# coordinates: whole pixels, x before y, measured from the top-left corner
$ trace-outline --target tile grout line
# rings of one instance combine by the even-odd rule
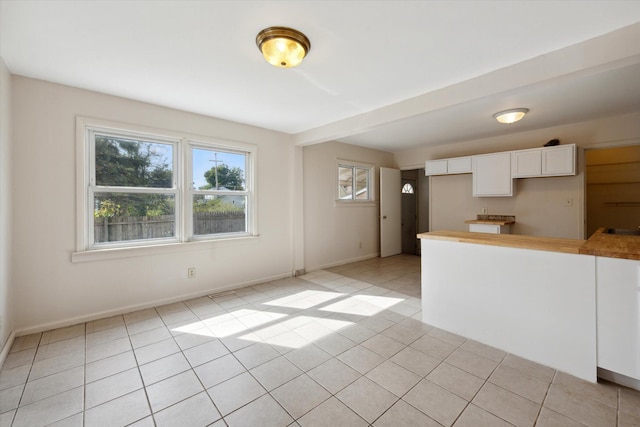
[[[22,407],[26,407],[30,405],[35,404],[41,401],[55,397],[56,394],[40,398],[22,406],[20,404],[24,398],[24,393],[29,382],[39,381],[49,377],[67,372],[71,370],[79,368],[80,366],[73,367],[45,375],[36,379],[28,381],[34,366],[38,362],[43,362],[54,357],[59,357],[68,354],[66,352],[59,355],[37,361],[35,359],[41,347],[82,337],[85,341],[85,348],[86,346],[86,326],[85,322],[80,324],[72,325],[67,327],[76,327],[82,324],[83,328],[83,334],[74,337],[62,339],[54,342],[48,341],[47,344],[43,344],[42,342],[45,333],[53,331],[47,331],[41,334],[37,345],[33,348],[36,348],[24,386],[22,394],[15,412],[14,417],[10,425],[15,423],[18,410]],[[83,387],[83,392],[82,411],[68,416],[54,422],[58,422],[82,413],[84,419],[84,381],[83,384],[65,391],[66,392],[82,387]],[[83,376],[84,374],[86,363],[83,363]],[[86,362],[86,359],[83,353],[83,361]],[[57,328],[61,330],[65,328]]]
[[[500,360],[492,370],[482,384],[467,403],[463,409],[458,415],[453,422],[452,425],[454,425],[462,415],[472,403],[472,402],[486,384],[489,383],[489,379],[493,374],[501,365],[508,353],[505,353]],[[504,419],[499,416],[483,408],[480,408],[495,416],[500,419]],[[476,353],[472,352],[478,356],[483,357]],[[471,341],[468,338],[465,342]],[[457,348],[461,348],[464,343],[462,345]],[[508,423],[505,419],[504,421]],[[459,369],[464,370],[460,368]]]
[[[180,352],[187,361],[194,376],[195,376],[202,387],[204,392],[209,400],[211,401],[214,407],[218,413],[220,417],[219,419],[210,424],[212,424],[218,421],[218,420],[222,420],[225,424],[227,424],[221,411],[216,404],[208,392],[208,390],[205,386],[195,370],[195,368],[184,353],[185,349],[183,349],[177,341],[175,336],[171,332],[168,325],[167,326],[164,320],[161,315],[162,320],[165,324],[176,344],[180,350]],[[202,321],[199,316],[186,304],[184,304],[191,313],[197,318],[199,322],[203,322]],[[229,351],[228,347],[220,340],[217,337],[213,339],[218,339],[221,344]],[[177,404],[194,396],[194,395],[173,404],[169,407],[173,406]],[[214,303],[213,299],[211,299]],[[155,416],[154,421],[155,423]],[[196,347],[198,346],[193,346]],[[189,347],[192,348],[194,347]],[[204,362],[207,363],[209,362]]]
[[[134,356],[136,359],[137,362],[137,357],[135,357],[135,351],[134,353]],[[163,322],[164,322],[164,319],[162,319],[162,316],[160,316]],[[172,336],[174,339],[175,342],[175,338],[172,333]],[[86,340],[85,342],[85,351],[86,349]],[[139,363],[137,366],[139,370]],[[179,346],[178,346],[181,350],[182,351],[181,347]],[[86,334],[85,332],[85,336],[86,338]],[[232,352],[230,351],[230,353],[234,353]],[[86,358],[85,356],[85,360],[86,362]],[[223,345],[225,344],[223,343],[222,343]],[[227,311],[228,313],[228,310]],[[159,313],[158,312],[158,314],[159,314]],[[166,326],[166,323],[165,324]],[[126,324],[125,325],[126,327]],[[85,327],[86,329],[86,326]],[[167,325],[167,327],[168,327],[168,326]],[[130,337],[130,336],[129,335],[129,337]],[[130,340],[130,339],[129,338],[129,340]],[[177,345],[177,342],[176,343]],[[225,345],[225,347],[226,347],[226,346]],[[234,355],[234,357],[235,357],[235,356]],[[237,359],[237,358],[236,357],[236,359]],[[241,362],[240,361],[240,363],[241,363]],[[85,362],[85,364],[86,364],[86,363]],[[246,368],[246,367],[245,366],[245,368]],[[192,369],[193,371],[193,368]],[[303,373],[304,373],[304,372],[303,371]],[[296,376],[296,378],[297,378],[297,377]],[[204,386],[203,387],[204,389]]]
[[[617,397],[616,401],[617,405],[616,416],[616,427],[620,427],[620,421],[621,401],[621,395],[622,391],[619,387],[617,390]]]
[[[180,350],[180,352],[190,365],[190,369],[196,377],[201,385],[204,392],[211,401],[220,416],[219,421],[222,420],[226,423],[224,420],[224,417],[229,415],[248,405],[263,396],[267,395],[267,394],[271,396],[269,391],[265,389],[266,393],[261,396],[246,403],[238,408],[234,409],[233,411],[226,415],[222,415],[222,413],[213,400],[209,394],[207,389],[202,382],[202,381],[195,371],[195,369],[188,360],[186,356],[184,355],[184,351],[181,346],[176,342],[174,334],[171,334],[174,341]],[[218,339],[221,344],[225,347],[228,352],[228,355],[232,355],[237,362],[245,369],[245,372],[240,373],[229,378],[225,380],[220,383],[213,386],[211,388],[228,381],[241,375],[246,372],[254,379],[257,383],[263,385],[253,375],[250,371],[237,357],[234,353],[222,340],[218,338],[213,339]],[[163,410],[175,405],[188,399],[196,395],[193,395],[174,403],[166,408],[161,409]],[[188,305],[187,309],[193,313],[199,320],[197,321],[202,321],[199,316],[194,313]],[[158,313],[162,321],[167,329],[169,329],[169,327],[165,322],[161,315]],[[227,314],[233,314],[226,308],[222,307]],[[256,366],[257,367],[269,362],[270,361],[268,361]],[[225,356],[221,356],[212,360],[216,360]],[[168,378],[174,377],[182,373],[177,373],[179,374],[174,375]],[[281,406],[278,401],[274,398],[275,401]],[[280,354],[276,358],[284,355]],[[239,295],[236,297],[242,299]],[[152,409],[152,414],[156,414],[153,411]],[[254,304],[248,303],[252,306]],[[285,411],[286,413],[286,409],[282,408]],[[170,329],[168,333],[171,333]],[[202,364],[210,363],[206,362]],[[235,351],[242,350],[239,349]],[[294,379],[298,377],[297,375]],[[212,300],[214,303],[216,302]],[[218,420],[214,421],[214,422],[218,421]]]
[[[82,405],[82,426],[85,427],[86,425],[86,419],[85,415],[86,411],[86,398],[87,384],[86,380],[87,380],[86,374],[87,364],[87,322],[84,322],[84,347],[83,362],[84,360],[83,367],[83,383],[82,388],[83,386]]]
[[[294,424],[296,422],[308,413],[312,411],[323,403],[332,398],[332,397],[336,399],[343,404],[353,412],[364,421],[368,422],[365,420],[351,408],[343,402],[336,396],[339,392],[343,390],[356,381],[364,377],[366,378],[366,374],[361,374],[359,371],[360,376],[352,382],[346,385],[335,393],[333,393],[325,388],[325,387],[315,381],[315,379],[307,374],[311,369],[310,369],[306,371],[301,370],[301,374],[289,380],[283,384],[277,387],[270,391],[266,389],[266,393],[294,420]],[[296,418],[285,408],[282,405],[272,393],[275,390],[298,378],[303,375],[307,375],[314,383],[318,384],[321,388],[325,390],[329,393],[329,397],[308,410],[308,411],[301,415],[300,417]],[[236,357],[236,359],[247,370],[246,372],[259,384],[260,384],[264,387],[260,382],[246,366]],[[286,353],[284,354],[280,354],[276,358],[272,359],[254,367],[255,368],[251,368],[254,369],[267,363],[272,360],[274,360],[279,357],[283,357],[288,360],[288,358],[286,358]],[[261,396],[257,398],[236,409],[228,414],[226,415],[229,415],[237,411],[253,402],[263,396]],[[329,359],[330,360],[335,359],[340,362],[345,363],[336,357],[344,353],[350,349],[348,349],[331,357],[333,358]],[[291,363],[299,369],[301,368],[294,364],[296,363],[289,361]],[[392,406],[400,400],[400,398],[397,399]],[[362,344],[355,342],[356,346]],[[339,331],[333,331],[333,333],[339,333]],[[331,291],[333,291],[333,289],[329,288],[326,288]],[[297,313],[303,310],[298,310],[296,313]],[[377,332],[376,334],[381,334],[381,332]],[[385,330],[393,326],[389,326],[388,328],[384,329]],[[332,303],[335,302],[332,299]],[[322,363],[326,363],[328,361],[326,361]],[[294,314],[295,313],[291,313],[290,315]],[[380,365],[376,365],[376,367],[378,366]],[[348,337],[344,337],[347,338],[348,340]],[[374,368],[371,369],[375,369],[375,366]],[[233,352],[230,353],[233,354]],[[233,377],[234,378],[238,376]],[[234,356],[235,358],[235,353]],[[388,357],[387,360],[389,359]],[[380,362],[383,363],[385,362]],[[230,379],[226,380],[227,381]]]
[[[290,416],[293,420],[293,423],[289,423],[291,424],[295,423],[301,418],[305,415],[313,410],[332,397],[335,397],[335,395],[325,388],[320,384],[317,383],[313,378],[308,375],[307,376],[313,381],[329,393],[330,395],[328,398],[319,403],[308,411],[301,415],[300,417],[296,418],[278,401],[276,397],[272,395],[273,390],[275,390],[296,379],[303,375],[306,375],[308,371],[303,371],[294,363],[287,358],[285,354],[279,354],[278,356],[254,367],[251,369],[254,369],[267,363],[272,360],[274,360],[279,357],[283,357],[295,366],[302,371],[302,373],[293,378],[281,385],[277,387],[270,391],[265,388],[266,393],[265,395],[268,395]],[[235,356],[234,352],[230,352],[243,367],[245,367],[247,373],[259,384],[264,388],[264,386],[245,365]],[[255,399],[236,409],[228,414],[226,415],[229,415],[237,411],[255,401],[260,398],[264,395],[261,396]],[[298,313],[304,310],[299,310],[295,312],[296,313]],[[332,357],[338,360],[337,358],[337,355],[336,355]],[[286,315],[288,316],[292,315],[293,313]],[[337,331],[332,332],[336,334]],[[338,354],[338,355],[343,353],[345,352],[343,352]],[[305,282],[307,282],[306,279]],[[300,279],[303,280],[305,279]]]
[[[422,381],[434,370],[442,363],[444,362],[444,360],[437,364],[429,373],[428,373],[417,382],[414,386],[410,387],[407,391],[400,396],[397,396],[398,398],[394,403],[375,419],[370,425],[374,423],[390,410],[401,400],[407,404],[420,412],[429,418],[432,419],[428,414],[426,414],[417,408],[416,408],[408,402],[404,401],[403,398],[405,396],[412,390]],[[392,356],[386,359],[390,361],[392,357],[410,346],[410,343],[403,348],[403,349],[396,353]],[[412,341],[411,344],[415,342],[427,334],[423,334],[422,336]],[[414,373],[415,375],[415,372],[410,371],[402,366],[401,367],[405,369],[406,369],[410,372]],[[418,351],[420,350],[415,349]]]
[[[151,419],[155,427],[156,423],[155,419],[154,414],[147,391],[147,387],[144,381],[140,368],[133,343],[131,340],[131,335],[129,332],[129,328],[126,319],[123,314],[122,316],[126,332],[127,332],[127,337],[131,346],[131,351],[136,362],[136,368],[138,372],[145,395],[150,414]],[[147,417],[143,417],[138,420],[132,421],[135,423]],[[159,314],[154,306],[153,309],[159,317]],[[125,396],[121,395],[111,400],[114,400],[123,396]],[[135,321],[131,323],[136,323]]]
[[[225,346],[229,352],[229,354],[233,354],[235,359],[245,368],[247,373],[248,373],[260,384],[261,384],[259,380],[256,378],[255,377],[245,365],[235,356],[234,352],[232,352],[225,344]],[[255,399],[250,402],[247,402],[247,403],[231,412],[230,414],[253,402],[254,401],[258,399]],[[294,380],[298,378],[302,375],[307,373],[308,372],[302,371],[303,372],[299,375],[289,380],[287,383]],[[268,394],[279,404],[280,404],[275,397],[271,394],[273,390],[269,391],[267,391],[266,394]],[[354,382],[363,377],[367,378],[366,377],[366,374],[360,374],[360,376],[358,379],[354,380]],[[336,360],[340,360],[336,357],[343,353],[349,350],[346,350],[341,353],[337,354],[337,355],[332,357],[336,359]],[[384,329],[383,331],[388,329],[398,324],[398,322],[395,322],[395,325],[392,325]],[[318,406],[324,402],[324,401],[322,402],[321,402],[313,408],[310,409],[307,413],[314,409]],[[240,374],[237,375],[222,382],[225,382],[237,377],[238,375],[242,375]],[[419,339],[426,334],[422,334],[422,335],[411,342],[412,343]],[[340,391],[352,384],[353,382],[344,386]],[[255,368],[264,364],[268,363],[270,360],[254,367]],[[189,397],[184,399],[179,402],[174,403],[172,406],[185,400],[189,398],[191,397]],[[281,408],[291,415],[292,419],[293,417],[293,415],[288,412],[284,407]],[[282,356],[283,356],[286,358],[285,354],[278,354],[280,355],[275,358]],[[409,346],[411,344],[405,344],[405,345],[403,348],[403,349]],[[330,394],[332,395],[328,398],[333,397],[335,397],[336,394]],[[382,334],[382,332],[376,332],[376,335]],[[401,399],[399,397],[394,404],[395,406],[395,403]],[[181,352],[183,352],[182,348],[178,345],[178,346],[181,350]],[[163,320],[161,314],[160,317],[163,321],[164,324],[164,318]],[[208,390],[206,389],[203,384],[203,388],[206,390],[204,391]],[[174,339],[175,341],[175,336],[171,335]],[[165,322],[165,325],[168,329],[168,324],[167,326]],[[386,358],[386,360],[389,360],[391,358]],[[229,312],[228,309],[224,309],[228,312]],[[221,342],[224,346],[224,342],[221,341]],[[360,344],[356,343],[356,345],[360,345],[361,343]],[[337,396],[336,399],[340,400]],[[276,389],[282,386],[282,385],[276,388]],[[386,357],[384,356],[380,355],[383,357]],[[380,365],[376,365],[376,367],[378,366]],[[193,366],[191,369],[193,370]],[[313,378],[311,378],[314,382]],[[374,368],[371,369],[375,369],[375,366]],[[320,385],[321,387],[323,386],[321,385]],[[326,401],[327,400],[329,399],[324,400]],[[300,418],[299,416],[298,420]],[[275,359],[270,359],[273,360]],[[383,363],[385,362],[380,362]],[[373,332],[375,332],[374,330]],[[400,351],[402,351],[401,349]],[[177,373],[176,375],[178,375]],[[331,393],[330,391],[329,393]],[[220,412],[219,410],[218,412]],[[228,413],[227,415],[229,415]],[[223,416],[222,418],[224,418]],[[199,380],[199,377],[198,378]],[[324,390],[324,387],[323,388]],[[216,408],[217,410],[217,407]]]
[[[540,416],[543,408],[544,408],[544,404],[546,400],[552,385],[556,377],[558,371],[554,369],[554,374],[545,391],[545,393],[535,418],[534,422],[534,426],[537,425]]]
[[[399,397],[398,401],[397,401],[382,414],[381,413],[380,417],[394,406],[397,402],[401,400],[418,411],[431,419],[433,419],[432,417],[425,413],[421,410],[410,403],[404,400],[403,399],[403,398],[419,385],[422,381],[426,380],[433,383],[433,384],[444,389],[445,388],[427,379],[428,374],[429,375],[445,362],[446,358],[441,360],[440,360],[438,364],[426,374],[413,386],[406,391],[403,395]],[[428,335],[428,333],[425,333],[420,337],[411,342],[411,344],[408,344],[405,348],[409,347],[424,336]],[[452,351],[449,355],[453,353],[453,352],[461,347],[464,343],[463,341],[463,343],[457,346],[455,350]],[[413,347],[410,348],[412,348],[424,354],[423,352]],[[435,337],[431,337],[438,340],[440,340],[439,339]],[[435,420],[433,420],[437,422],[439,421]],[[464,412],[464,410],[460,413]],[[389,359],[386,360],[390,360],[390,357]],[[454,394],[455,396],[455,393],[451,393]],[[467,341],[466,339],[465,342]],[[405,349],[401,350],[402,351]],[[455,424],[455,419],[454,422]]]
[[[26,377],[21,395],[18,401],[18,405],[15,409],[15,411],[11,420],[10,425],[11,426],[14,424],[18,414],[18,412],[21,407],[22,400],[25,398],[24,394],[26,390],[26,387],[29,381],[29,378],[33,369],[35,362],[35,358],[39,349],[41,341],[42,341],[43,333],[40,333],[40,337],[39,337],[37,345],[35,346],[36,350],[34,353],[28,373]],[[10,350],[9,354],[12,352]]]
[[[187,400],[203,392],[207,395],[207,397],[212,403],[214,407],[220,416],[219,421],[225,419],[217,406],[209,394],[207,390],[202,381],[195,371],[195,368],[184,353],[184,349],[180,346],[176,339],[176,336],[172,333],[170,328],[162,316],[157,310],[155,306],[154,308],[159,317],[171,336],[171,338],[178,348],[180,353],[185,359],[189,365],[189,370],[178,373],[169,377],[163,379],[157,382],[157,384],[167,379],[172,378],[185,372],[191,371],[198,381],[202,387],[203,391],[187,397],[178,401],[173,403],[165,408],[164,408],[156,412],[160,412]],[[154,424],[156,424],[155,417],[156,413],[151,406],[150,401],[149,402],[149,406]],[[187,308],[188,311],[191,312],[201,323],[200,317],[196,315],[188,305],[181,301]],[[143,386],[145,389],[146,394],[146,387],[143,379]],[[221,344],[227,348],[220,339]],[[214,423],[218,421],[218,420],[215,420]],[[141,377],[142,379],[142,375],[140,372]],[[152,363],[152,361],[147,363]],[[163,359],[161,358],[156,360]],[[211,299],[214,303],[213,299]]]
[[[83,371],[85,382],[84,380],[84,384],[86,384],[86,355],[87,345],[86,336],[87,334],[86,323],[82,326],[84,326],[85,350]],[[135,349],[133,349],[133,344],[132,347],[133,353],[135,360],[136,358],[136,363],[138,370],[139,374],[140,373],[140,369],[139,371],[140,366],[138,362],[137,357],[135,353]],[[125,323],[125,328],[127,332],[128,337],[131,344],[131,336],[129,333],[128,326],[126,322]],[[85,394],[83,404],[83,408],[85,408],[86,394],[86,389],[84,392]],[[232,355],[234,353],[228,348],[227,348]],[[164,320],[161,315],[160,317],[164,324]],[[175,335],[174,337],[172,333],[172,337],[176,343],[177,344],[175,340]],[[182,347],[178,346],[183,354]],[[160,315],[159,314],[156,309],[156,314]],[[221,343],[224,345],[224,342]],[[193,367],[190,369],[193,370]],[[165,326],[167,326],[165,322]],[[145,390],[146,392],[146,387]],[[148,400],[148,395],[147,398]]]

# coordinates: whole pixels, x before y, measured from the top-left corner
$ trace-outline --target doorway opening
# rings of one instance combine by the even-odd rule
[[[586,231],[585,236],[590,236],[600,227],[621,228],[634,229],[640,227],[640,144],[621,147],[585,150],[586,189],[585,193],[586,201]]]
[[[420,243],[416,235],[423,232],[429,231],[429,210],[428,206],[429,194],[428,177],[425,176],[424,169],[402,170],[401,190],[401,213],[402,253],[416,255],[420,255]]]

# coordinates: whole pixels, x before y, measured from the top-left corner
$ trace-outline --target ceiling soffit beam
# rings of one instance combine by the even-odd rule
[[[335,140],[373,130],[379,126],[471,101],[574,74],[593,74],[634,64],[640,62],[640,46],[637,42],[640,38],[640,22],[589,40],[570,46],[482,75],[478,77],[361,114],[292,135],[294,144],[304,146]]]

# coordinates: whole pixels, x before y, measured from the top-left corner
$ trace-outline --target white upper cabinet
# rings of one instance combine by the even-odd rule
[[[462,157],[446,159],[426,161],[425,164],[425,176],[438,175],[455,174],[468,173],[472,173],[472,165],[471,156],[466,157]]]
[[[496,153],[472,156],[472,167],[473,197],[507,197],[513,195],[513,179],[511,175],[511,152],[504,152],[500,153]]]
[[[468,157],[461,157],[457,158],[447,159],[448,163],[448,168],[447,173],[449,174],[472,173],[472,160],[470,156]]]
[[[541,176],[542,170],[542,154],[540,149],[532,149],[530,150],[524,150],[514,151],[512,154],[512,174],[513,178],[536,177]]]
[[[512,154],[512,176],[515,178],[544,177],[574,175],[577,173],[575,167],[576,161],[576,147],[574,143],[570,145],[559,146],[513,151]]]
[[[454,158],[425,161],[425,176],[472,173],[473,197],[503,197],[514,196],[514,178],[525,178],[576,175],[576,144],[529,149]]]
[[[560,146],[545,148],[542,151],[542,176],[551,176],[576,175],[576,147],[574,143],[570,145]]]
[[[447,174],[447,159],[441,160],[425,161],[425,176],[436,175],[442,175]]]

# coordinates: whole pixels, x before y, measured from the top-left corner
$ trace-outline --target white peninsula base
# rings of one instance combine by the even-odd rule
[[[597,370],[596,331],[596,256],[585,255],[421,238],[422,252],[422,310],[424,322],[592,382],[596,381]]]

